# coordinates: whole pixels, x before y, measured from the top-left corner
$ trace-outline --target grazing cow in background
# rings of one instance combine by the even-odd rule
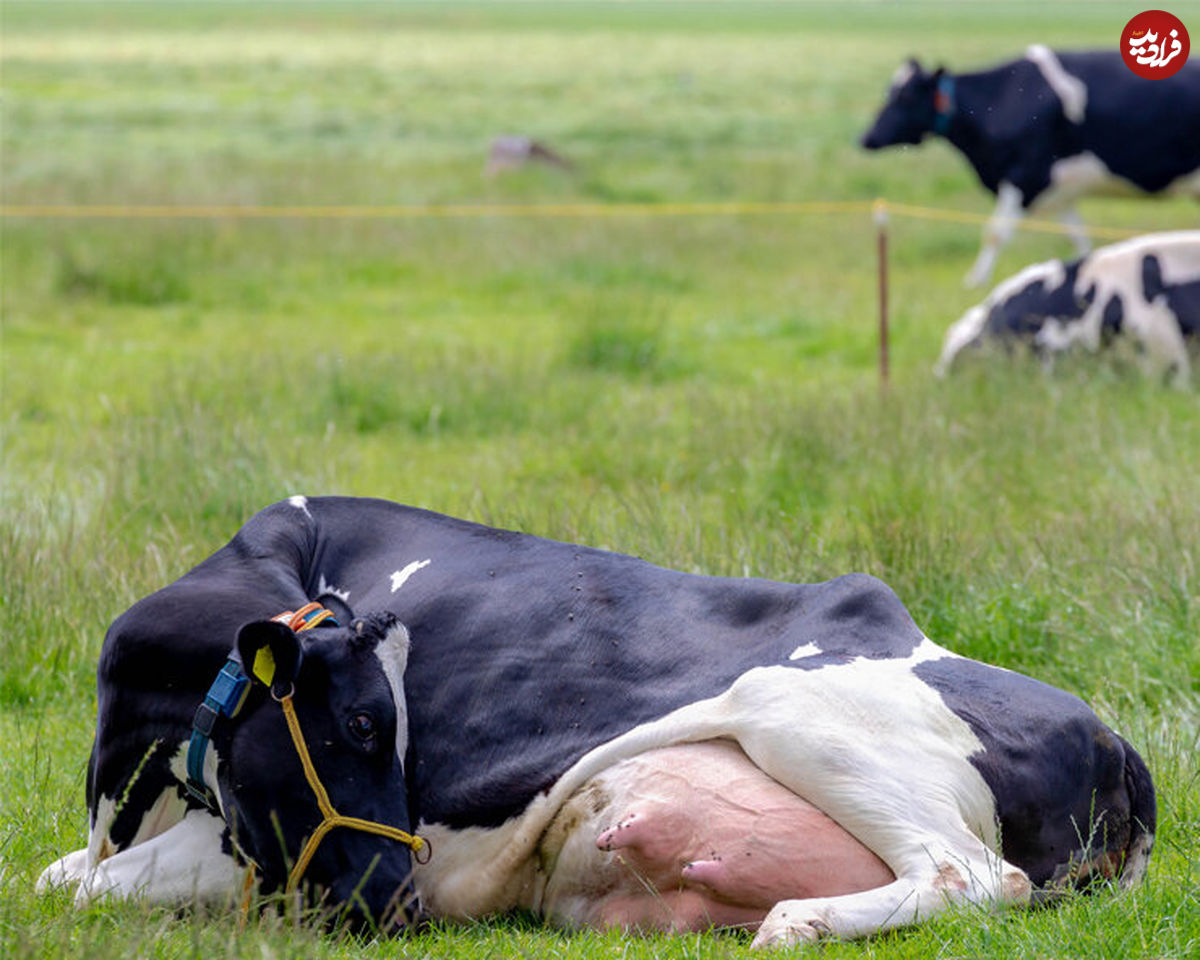
[[[1153,193],[1178,190],[1200,198],[1200,61],[1189,62],[1171,78],[1148,80],[1137,77],[1126,67],[1119,52],[1055,52],[1036,44],[1020,59],[986,71],[954,75],[941,68],[927,74],[915,59],[900,67],[893,79],[887,102],[860,143],[871,151],[896,144],[918,144],[930,132],[945,137],[966,156],[984,186],[998,197],[996,208],[984,231],[982,248],[965,282],[970,286],[980,286],[990,277],[1000,248],[1010,239],[1017,220],[1033,209],[1061,214],[1080,255],[1091,249],[1073,204],[1079,196],[1115,187]]]
[[[321,814],[301,782],[315,766],[343,810],[418,829],[420,845],[334,830],[313,859],[311,877],[337,902],[362,878],[352,897],[369,917],[390,917],[410,861],[419,903],[433,917],[478,917],[523,906],[561,924],[685,929],[734,924],[757,929],[756,946],[863,935],[915,922],[954,904],[1026,903],[1104,877],[1130,886],[1143,876],[1153,843],[1156,811],[1151,777],[1137,752],[1076,697],[1031,679],[955,655],[926,638],[888,586],[862,574],[806,585],[685,574],[629,557],[474,524],[380,500],[294,497],[259,512],[213,557],[118,617],[107,634],[100,664],[100,715],[88,776],[89,845],[47,868],[42,883],[77,882],[83,902],[95,891],[172,900],[197,887],[201,862],[206,895],[238,895],[242,863],[256,863],[266,886],[282,886],[284,869],[322,828]],[[253,675],[248,701],[210,687],[217,718],[191,714],[217,672]],[[313,759],[302,771],[275,702],[292,692]],[[310,596],[320,596],[340,625],[295,626]],[[202,726],[212,738],[202,768],[189,754]],[[275,821],[277,850],[257,827]]]
[[[969,309],[948,331],[934,372],[941,376],[948,372],[962,350],[994,344],[1011,348],[1015,343],[1025,344],[1049,366],[1056,354],[1078,346],[1092,351],[1127,341],[1141,354],[1144,369],[1150,374],[1169,375],[1178,386],[1186,385],[1190,376],[1189,351],[1200,347],[1200,230],[1147,235],[1102,248],[1071,262],[1053,260],[1031,266],[998,285],[983,302]]]

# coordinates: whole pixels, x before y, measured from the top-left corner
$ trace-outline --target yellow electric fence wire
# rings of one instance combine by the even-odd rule
[[[14,219],[329,219],[577,218],[588,218],[785,214],[855,214],[872,212],[880,201],[836,201],[782,202],[610,203],[394,205],[77,205],[66,204],[0,205],[0,217]],[[906,218],[977,225],[989,222],[989,215],[941,208],[888,202],[888,213]],[[1064,234],[1071,229],[1062,223],[1035,219],[1015,220],[1016,228],[1033,232]],[[1098,238],[1117,239],[1133,237],[1151,231],[1088,225],[1087,231]]]
[[[888,213],[908,218],[968,224],[982,224],[990,221],[990,216],[946,209],[893,203],[889,202],[887,206]],[[1015,228],[1036,232],[1062,234],[1069,233],[1073,228],[1058,222],[1033,219],[1023,219],[1014,221]],[[1089,224],[1084,228],[1088,234],[1101,238],[1112,239],[1132,238],[1153,231],[1146,229],[1138,229],[1095,226]]]
[[[498,204],[400,205],[145,205],[0,205],[0,216],[51,219],[67,218],[98,219],[142,218],[249,219],[414,219],[504,217],[557,218],[587,218],[635,216],[737,215],[767,213],[849,213],[870,210],[871,203],[866,201],[827,202],[753,202]]]

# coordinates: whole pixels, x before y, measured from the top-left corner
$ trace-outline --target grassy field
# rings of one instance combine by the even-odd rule
[[[746,954],[749,939],[732,935],[644,939],[544,931],[520,917],[370,945],[330,939],[271,916],[238,933],[232,916],[104,904],[75,912],[64,895],[34,896],[37,872],[85,840],[84,771],[95,709],[94,663],[108,621],[215,550],[259,507],[295,492],[376,495],[537,534],[611,548],[684,570],[807,581],[863,569],[889,581],[930,636],[959,652],[1023,671],[1082,695],[1142,750],[1160,789],[1160,839],[1147,884],[1127,895],[1078,898],[1053,911],[952,915],[912,931],[821,949],[826,957],[1193,958],[1200,954],[1200,438],[1196,393],[1169,391],[1116,366],[1079,361],[1048,377],[1027,363],[999,363],[935,383],[929,373],[945,327],[976,299],[960,286],[979,242],[974,226],[898,219],[893,223],[893,387],[881,396],[875,380],[873,231],[868,215],[282,220],[4,220],[0,278],[3,456],[0,502],[0,955],[7,957],[725,957]],[[0,6],[0,138],[4,203],[351,204],[873,200],[877,196],[983,214],[991,203],[945,143],[873,156],[854,148],[896,64],[909,53],[960,67],[1004,59],[1035,40],[1064,46],[1115,46],[1129,4],[432,3],[424,4],[25,4]],[[574,160],[573,173],[534,168],[487,180],[482,170],[490,138],[512,132],[539,136]],[[1088,223],[1155,229],[1196,226],[1195,204],[1105,199],[1083,204]],[[1020,234],[1002,258],[998,276],[1068,248],[1059,237]],[[1200,30],[1200,3],[1170,8]]]

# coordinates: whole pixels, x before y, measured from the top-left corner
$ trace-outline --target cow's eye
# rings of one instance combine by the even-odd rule
[[[357,713],[349,721],[349,729],[353,735],[364,742],[369,741],[375,737],[376,731],[375,722],[371,715],[366,713]]]

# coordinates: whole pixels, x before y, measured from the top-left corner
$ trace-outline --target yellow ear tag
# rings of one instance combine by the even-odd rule
[[[270,686],[274,677],[276,666],[273,654],[269,647],[263,646],[256,652],[252,669],[253,675],[265,685]]]

